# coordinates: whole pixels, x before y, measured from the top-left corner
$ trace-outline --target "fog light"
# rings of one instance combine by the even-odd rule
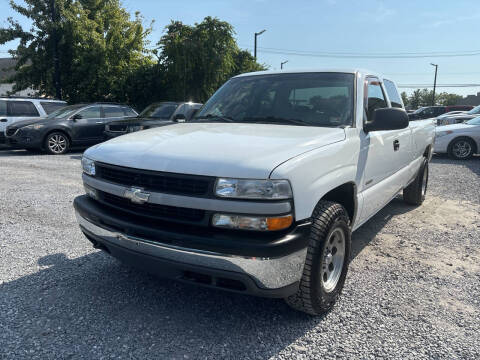
[[[242,230],[265,231],[276,231],[288,228],[293,222],[293,216],[291,215],[272,217],[245,216],[241,215],[220,214],[215,214],[212,219],[212,225],[216,227]]]
[[[84,188],[87,195],[92,198],[96,200],[98,199],[98,194],[97,190],[85,184],[84,183]]]

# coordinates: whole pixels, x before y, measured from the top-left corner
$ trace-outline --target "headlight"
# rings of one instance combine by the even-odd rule
[[[448,135],[453,133],[453,131],[452,130],[448,130],[446,131],[441,131],[436,133],[435,135],[437,138]]]
[[[33,125],[29,125],[24,128],[31,129],[37,130],[42,128],[46,125],[42,124],[31,124]]]
[[[292,215],[273,217],[266,217],[250,216],[226,214],[215,214],[212,219],[212,225],[216,227],[241,230],[266,231],[276,231],[288,228],[293,223],[293,219]]]
[[[215,190],[216,196],[228,198],[257,199],[288,199],[292,197],[292,193],[290,183],[286,180],[261,180],[239,179],[219,178],[216,183]]]
[[[94,176],[95,174],[95,162],[92,160],[84,156],[82,158],[82,167],[84,172],[89,175]]]

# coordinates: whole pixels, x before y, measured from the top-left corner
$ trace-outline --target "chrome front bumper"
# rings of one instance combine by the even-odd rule
[[[211,269],[226,271],[246,275],[251,278],[260,289],[277,289],[289,286],[298,282],[302,275],[307,250],[306,248],[282,257],[274,258],[243,257],[234,255],[222,254],[161,244],[152,240],[130,236],[95,225],[83,217],[76,210],[76,216],[81,229],[100,239],[105,243],[110,244],[155,258],[173,261],[179,263]]]

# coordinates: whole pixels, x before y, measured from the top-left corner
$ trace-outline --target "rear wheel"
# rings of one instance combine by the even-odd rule
[[[313,221],[304,269],[297,293],[284,300],[293,308],[309,314],[316,315],[329,311],[333,306],[341,292],[345,281],[349,263],[351,243],[351,231],[349,225],[349,217],[343,206],[337,203],[328,201],[320,201],[312,216]]]
[[[460,160],[468,159],[472,157],[474,152],[474,144],[472,140],[467,138],[460,138],[455,140],[450,144],[448,148],[448,152],[449,156],[455,159]]]
[[[64,133],[60,132],[53,132],[46,137],[45,142],[45,150],[49,153],[54,155],[58,155],[66,153],[69,149],[70,145],[70,142],[68,138]]]
[[[414,205],[421,205],[425,198],[427,190],[428,184],[429,170],[428,161],[425,157],[422,164],[413,182],[403,189],[403,196],[404,200],[407,204]]]

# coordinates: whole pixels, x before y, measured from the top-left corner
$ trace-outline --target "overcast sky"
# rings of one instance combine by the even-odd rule
[[[281,61],[289,60],[284,68],[347,67],[368,68],[387,75],[400,84],[426,84],[433,83],[434,68],[429,63],[439,64],[438,84],[480,84],[480,44],[479,40],[480,16],[479,0],[428,0],[416,1],[364,0],[360,1],[334,0],[285,1],[281,0],[177,0],[173,1],[141,0],[123,0],[123,4],[132,14],[137,10],[141,12],[147,24],[155,20],[151,41],[153,46],[162,35],[164,27],[173,19],[189,24],[199,22],[206,16],[215,16],[234,25],[239,46],[253,51],[253,33],[264,29],[268,30],[258,38],[258,61],[278,70]],[[0,11],[4,25],[6,17],[11,16],[28,25],[18,14],[12,12],[6,0],[1,0]],[[440,88],[439,91],[455,92],[464,95],[480,92],[480,87],[462,88]],[[349,53],[349,58],[322,57],[320,53]],[[477,56],[441,57],[432,55],[432,53],[449,55],[474,53],[477,49]],[[15,42],[0,46],[0,56],[8,56],[5,51],[15,46]],[[393,57],[374,59],[361,57],[376,54],[383,56],[393,55]],[[413,58],[399,56],[399,52],[404,56],[418,56]]]

